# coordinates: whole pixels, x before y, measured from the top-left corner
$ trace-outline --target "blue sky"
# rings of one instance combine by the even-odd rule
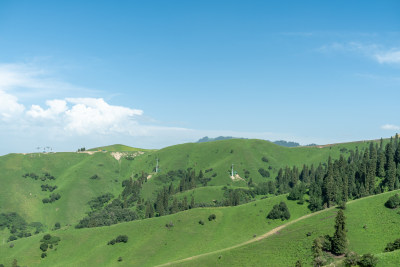
[[[0,155],[12,152],[32,152],[39,146],[51,146],[57,151],[72,151],[82,146],[89,147],[118,143],[147,148],[158,148],[179,143],[194,141],[205,135],[213,137],[223,135],[274,140],[283,139],[302,143],[329,143],[387,137],[400,131],[399,107],[400,86],[400,1],[261,1],[84,1],[2,1],[0,5]]]

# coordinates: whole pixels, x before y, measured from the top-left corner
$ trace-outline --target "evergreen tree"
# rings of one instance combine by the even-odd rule
[[[332,252],[337,255],[340,255],[345,253],[347,248],[347,240],[346,233],[345,220],[346,218],[342,210],[339,210],[336,217],[335,222],[335,231],[334,235],[332,239]]]
[[[385,170],[386,160],[385,155],[382,149],[381,148],[378,152],[377,167],[377,176],[382,178],[385,177]]]

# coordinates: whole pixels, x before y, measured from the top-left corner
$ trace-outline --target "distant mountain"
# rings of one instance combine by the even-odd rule
[[[197,143],[209,142],[222,140],[237,139],[246,139],[248,138],[243,138],[228,136],[221,136],[213,138],[211,138],[207,136],[205,136],[197,141]],[[285,147],[296,147],[300,146],[300,144],[295,142],[282,140],[278,140],[278,141],[271,142],[278,145]]]
[[[229,136],[221,136],[214,138],[210,138],[207,136],[206,136],[202,138],[197,141],[197,143],[209,142],[214,141],[226,140],[233,139],[248,139],[246,138],[241,138]]]
[[[279,141],[274,141],[273,143],[281,146],[288,147],[296,147],[300,146],[300,144],[296,142],[288,141],[290,142],[283,140],[277,140]]]

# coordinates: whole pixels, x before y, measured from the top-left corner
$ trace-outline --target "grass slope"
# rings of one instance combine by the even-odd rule
[[[258,236],[286,222],[276,220],[269,223],[265,217],[274,205],[285,199],[291,212],[291,221],[310,212],[305,205],[299,205],[292,201],[286,201],[286,196],[277,196],[235,207],[215,208],[202,208],[190,210],[167,216],[120,224],[107,227],[81,229],[65,228],[51,233],[62,238],[56,251],[50,251],[45,259],[40,259],[39,241],[43,234],[15,241],[15,248],[9,248],[8,244],[0,245],[0,263],[10,264],[15,257],[21,265],[35,266],[40,264],[42,266],[116,266],[118,257],[122,256],[124,265],[135,266],[152,266],[228,247],[252,239],[254,235]],[[120,234],[126,234],[129,238],[128,243],[111,246],[107,246],[106,243]],[[211,222],[206,219],[212,213],[216,214],[216,220]],[[165,223],[173,222],[174,226],[170,229],[165,228]],[[206,224],[200,225],[199,220],[203,220]]]
[[[161,170],[160,174],[166,173],[171,170],[186,169],[190,167],[198,170],[206,170],[212,168],[213,170],[203,175],[210,178],[209,186],[222,186],[226,185],[239,186],[246,186],[247,181],[251,178],[257,183],[267,181],[275,178],[279,169],[288,166],[296,166],[300,168],[305,164],[311,165],[312,164],[317,165],[322,162],[327,162],[330,155],[333,158],[339,158],[342,153],[347,158],[350,149],[369,147],[369,142],[359,142],[340,144],[320,148],[318,147],[303,147],[289,148],[276,145],[268,141],[252,139],[233,139],[219,141],[200,143],[190,143],[168,147],[148,154],[135,160],[135,164],[146,172],[151,173],[154,169],[157,157],[159,160],[159,165]],[[163,186],[166,182],[160,181],[155,174],[150,181],[144,186],[143,191],[145,197],[153,197],[154,188]],[[247,180],[232,181],[230,177],[231,163],[234,163],[234,170],[237,171],[241,178],[245,178],[245,170],[250,171],[250,176]],[[270,172],[271,178],[263,178],[258,171],[261,167]],[[261,160],[264,156],[268,159],[267,163]],[[217,176],[212,177],[213,173]],[[177,185],[178,181],[173,182]]]
[[[332,235],[334,231],[334,221],[337,210],[328,210],[321,213],[290,225],[274,235],[259,242],[250,244],[246,246],[219,253],[208,255],[186,262],[173,264],[173,266],[293,266],[297,260],[301,260],[304,266],[312,266],[312,261],[311,248],[313,240],[318,236],[328,234]],[[382,253],[387,243],[399,237],[399,231],[400,217],[395,210],[387,209],[384,205],[389,196],[394,195],[394,191],[349,202],[345,211],[348,231],[347,236],[349,240],[349,249],[359,254],[370,253],[377,254]],[[380,266],[398,266],[398,260],[397,265],[393,265],[399,257],[397,252],[380,254],[379,257],[384,260],[380,263]],[[367,229],[364,229],[364,225],[367,225]],[[312,236],[306,236],[310,232]]]
[[[109,192],[117,196],[121,191],[121,181],[129,176],[133,170],[132,162],[124,159],[117,161],[108,153],[95,153],[91,155],[84,153],[55,153],[51,154],[10,154],[6,156],[0,157],[1,182],[0,193],[0,204],[1,212],[18,212],[28,222],[38,221],[52,227],[56,221],[63,225],[68,224],[75,224],[89,209],[87,202],[94,197]],[[40,189],[42,184],[57,185],[57,189],[53,192],[61,194],[61,199],[50,204],[43,204],[42,199],[49,196],[50,192],[44,192]],[[23,174],[33,172],[40,176],[45,172],[49,172],[56,177],[56,180],[48,180],[44,182],[22,177]],[[100,179],[90,179],[94,174],[98,174]]]

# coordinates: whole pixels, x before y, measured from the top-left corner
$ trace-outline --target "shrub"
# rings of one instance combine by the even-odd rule
[[[61,227],[59,222],[56,222],[54,228],[55,226],[56,231],[58,229],[60,229],[60,227]]]
[[[269,161],[267,157],[263,156],[261,160],[264,162],[268,163]]]
[[[48,244],[46,243],[41,243],[40,248],[43,252],[47,251],[48,247]]]
[[[262,168],[261,167],[258,171],[262,177],[266,178],[270,177],[270,173],[266,170]]]
[[[47,234],[43,236],[43,239],[46,240],[50,240],[51,239],[51,235],[49,234]]]
[[[127,243],[128,241],[128,236],[126,235],[121,235],[117,236],[117,238],[111,240],[106,244],[109,245],[113,245],[117,243]]]
[[[377,265],[378,260],[373,254],[369,253],[365,254],[364,254],[361,259],[358,263],[361,267],[373,267]]]
[[[199,222],[197,222],[201,225],[204,225],[204,221],[203,220],[199,220]]]
[[[389,252],[400,249],[400,238],[398,239],[397,239],[393,242],[388,243],[384,251],[387,252]]]
[[[215,214],[211,214],[210,216],[209,214],[208,220],[211,221],[216,219],[216,215]]]
[[[400,204],[400,199],[398,194],[395,195],[389,198],[385,204],[385,206],[392,209],[397,208]]]
[[[120,235],[116,238],[116,242],[119,243],[121,242],[126,243],[128,242],[128,236],[126,235]]]
[[[124,260],[122,259],[124,258],[120,257],[118,258],[118,262],[120,262]]]
[[[345,266],[356,266],[360,259],[359,255],[355,252],[351,251],[347,253],[346,256],[345,261],[344,259]]]
[[[47,253],[43,252],[41,255],[41,258],[43,258],[47,257]]]
[[[12,243],[8,246],[11,248],[15,247],[14,246],[14,243]]]

